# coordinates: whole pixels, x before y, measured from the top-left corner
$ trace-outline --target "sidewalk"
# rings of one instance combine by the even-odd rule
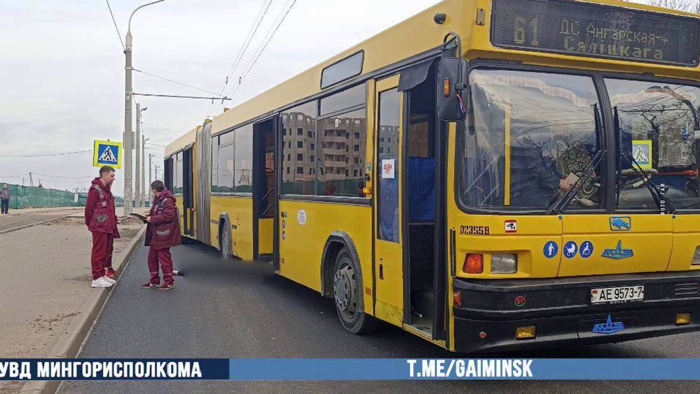
[[[46,357],[74,318],[78,318],[81,308],[92,294],[90,267],[91,236],[84,223],[82,212],[78,211],[71,216],[17,231],[0,235],[0,299],[4,301],[0,305],[0,333],[0,358]],[[144,225],[135,218],[122,218],[122,223],[119,227],[122,238],[115,240],[114,254],[115,260]],[[24,382],[0,382],[0,393],[18,392]]]

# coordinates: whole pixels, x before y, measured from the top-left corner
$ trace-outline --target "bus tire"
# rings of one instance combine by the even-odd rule
[[[363,296],[359,286],[360,280],[358,280],[359,272],[356,268],[356,263],[347,249],[343,247],[338,254],[336,260],[333,281],[333,293],[337,312],[342,325],[348,331],[354,334],[362,334],[370,332],[377,328],[377,322],[373,317],[368,315],[361,310],[359,297]]]
[[[232,257],[231,238],[231,232],[229,224],[225,221],[223,221],[220,231],[220,254],[223,260],[227,260]]]

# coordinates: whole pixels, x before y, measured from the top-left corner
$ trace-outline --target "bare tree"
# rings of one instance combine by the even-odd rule
[[[696,13],[700,13],[700,0],[650,0],[650,5],[666,8]]]

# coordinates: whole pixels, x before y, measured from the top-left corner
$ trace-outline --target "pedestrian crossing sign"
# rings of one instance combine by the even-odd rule
[[[640,168],[645,169],[652,169],[652,140],[632,140],[632,156],[635,162]]]
[[[121,168],[122,164],[122,143],[118,142],[95,140],[94,142],[93,165],[95,167],[101,167],[106,165],[111,166],[117,169]]]

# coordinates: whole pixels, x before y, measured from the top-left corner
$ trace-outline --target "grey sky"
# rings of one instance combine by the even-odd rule
[[[39,158],[14,158],[2,157],[46,153],[90,150],[94,139],[122,140],[124,103],[124,54],[104,0],[0,0],[0,47],[3,51],[0,69],[0,182],[21,183],[30,171],[47,187],[65,188],[87,187],[96,170],[91,167],[91,153]],[[139,11],[132,22],[135,68],[217,92],[264,0],[168,0]],[[233,106],[438,2],[434,0],[298,0],[282,26],[228,106]],[[139,102],[148,109],[144,114],[144,131],[154,144],[164,145],[203,121],[211,105],[209,101],[139,98]],[[135,92],[198,95],[206,94],[141,74],[134,73]],[[246,64],[288,0],[275,0],[241,64]],[[125,34],[129,13],[146,0],[110,0],[121,34]],[[151,145],[148,151],[157,155],[155,162],[162,166],[162,147]],[[123,173],[119,171],[115,191],[121,196]]]

